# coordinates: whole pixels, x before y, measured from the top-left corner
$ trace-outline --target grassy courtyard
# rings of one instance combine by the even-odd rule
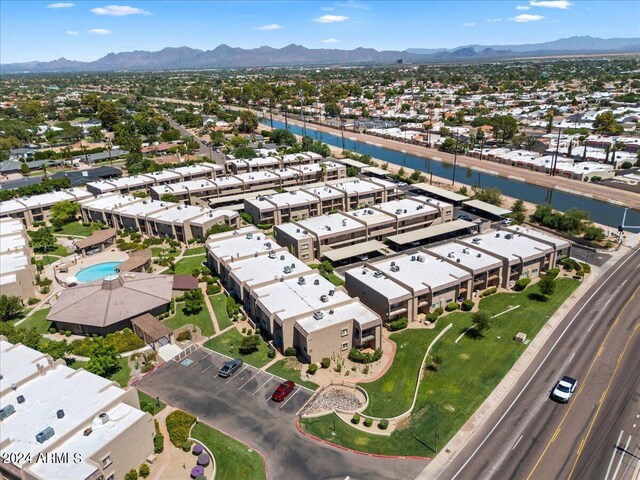
[[[52,322],[45,320],[50,311],[50,307],[46,309],[42,309],[35,312],[28,318],[24,322],[17,326],[17,328],[22,328],[26,329],[31,328],[35,328],[39,334],[44,334],[48,333],[48,329],[52,326]]]
[[[196,255],[206,254],[205,246],[199,246],[197,247],[190,248],[186,250],[185,251],[183,255],[185,256]]]
[[[244,480],[264,480],[266,476],[264,463],[260,455],[244,444],[202,423],[198,423],[191,429],[191,437],[196,439],[206,446],[212,453],[215,458],[216,464],[216,479],[227,480],[243,479]]]
[[[201,267],[203,262],[205,261],[205,255],[200,255],[192,257],[184,258],[178,260],[175,264],[175,275],[191,275],[194,268]]]
[[[137,390],[141,409],[142,410],[154,415],[158,413],[163,410],[166,406],[166,404],[162,402],[140,390]]]
[[[66,224],[59,229],[54,230],[54,233],[59,235],[87,237],[91,235],[96,228],[90,226],[88,227],[83,226],[80,222],[72,222],[67,224]]]
[[[277,362],[268,368],[267,372],[271,373],[284,379],[293,381],[297,385],[302,385],[315,391],[319,386],[314,382],[303,380],[301,375],[301,371],[293,367],[298,364],[296,358],[286,358]],[[307,366],[303,364],[302,368],[306,370]]]
[[[339,420],[335,420],[335,433],[332,415],[302,420],[302,424],[308,432],[342,445],[362,451],[381,454],[435,456],[435,426],[438,421],[439,446],[445,445],[499,383],[527,347],[513,340],[517,332],[524,332],[530,340],[536,335],[556,310],[578,286],[580,282],[570,279],[558,279],[555,294],[543,302],[528,298],[529,293],[538,292],[538,287],[534,285],[523,292],[498,294],[482,299],[479,307],[495,315],[519,304],[518,308],[495,318],[490,329],[481,337],[466,335],[456,345],[455,340],[464,330],[472,325],[471,314],[459,312],[440,319],[441,328],[453,322],[454,327],[448,331],[434,347],[433,352],[443,359],[438,372],[427,371],[420,386],[416,406],[406,427],[384,437],[359,432]],[[415,383],[415,375],[408,375],[417,371],[429,342],[426,338],[418,342],[412,342],[405,347],[413,349],[413,355],[402,354],[398,367],[394,364],[384,377],[372,384],[363,384],[370,396],[370,406],[366,412],[378,416],[394,416],[407,409],[395,405],[393,399],[407,407],[411,404],[412,387]],[[404,331],[394,337],[406,343],[409,336],[419,331]]]
[[[200,328],[202,335],[207,337],[214,334],[214,330],[212,320],[207,309],[204,305],[201,311],[194,315],[186,315],[183,311],[184,304],[179,302],[176,306],[176,314],[171,318],[164,321],[165,325],[166,325],[173,330],[175,330],[187,324],[192,324]]]
[[[226,306],[228,297],[224,293],[220,293],[220,294],[209,296],[210,301],[218,322],[220,329],[223,330],[234,324],[231,320],[228,315]]]
[[[265,365],[271,360],[268,356],[268,345],[260,338],[259,350],[248,355],[243,355],[238,352],[238,348],[244,335],[235,328],[213,338],[205,343],[204,346],[227,356],[240,358],[246,363],[255,367],[259,368]]]

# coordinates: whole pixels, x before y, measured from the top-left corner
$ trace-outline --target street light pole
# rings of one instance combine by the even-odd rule
[[[555,176],[555,170],[557,163],[558,154],[559,150],[559,146],[561,134],[562,129],[560,127],[558,130],[558,134],[556,148],[554,156],[552,163],[552,167],[551,169],[550,176]]]
[[[458,136],[458,132],[456,132],[455,142],[454,153],[454,165],[452,179],[452,185],[455,185],[455,181],[457,162],[457,156]]]

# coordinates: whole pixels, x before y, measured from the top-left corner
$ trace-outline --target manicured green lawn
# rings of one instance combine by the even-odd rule
[[[220,329],[223,330],[234,324],[233,323],[227,313],[226,303],[228,298],[224,293],[220,293],[220,294],[209,296],[210,301],[217,319]]]
[[[210,450],[214,457],[216,462],[216,479],[223,480],[234,480],[238,479],[249,480],[264,480],[266,477],[265,467],[261,456],[246,445],[202,423],[198,423],[191,429],[191,437],[196,439],[206,446]]]
[[[580,282],[570,279],[558,279],[555,294],[543,303],[528,299],[528,293],[539,291],[535,285],[519,293],[496,294],[481,300],[480,307],[494,314],[502,312],[513,306],[521,307],[495,318],[490,329],[479,339],[467,334],[457,344],[453,343],[463,330],[471,326],[471,314],[461,312],[441,318],[438,322],[446,326],[453,321],[454,325],[434,347],[433,352],[442,358],[442,364],[437,372],[427,371],[420,386],[416,406],[406,427],[386,437],[361,433],[336,418],[334,436],[332,415],[302,420],[302,424],[308,432],[336,443],[366,452],[384,454],[430,456],[435,455],[434,433],[437,417],[439,438],[438,447],[445,445],[493,390],[527,347],[513,340],[518,331],[526,333],[528,339],[532,339],[557,309],[578,286]],[[387,408],[389,413],[396,413],[379,387],[370,392],[370,404],[379,412]],[[399,391],[398,402],[402,400],[411,387],[403,386]],[[393,368],[385,375],[398,381],[397,372]],[[428,344],[422,348],[422,356]]]
[[[17,328],[34,328],[41,334],[48,333],[48,329],[52,326],[52,322],[46,320],[46,316],[50,313],[50,308],[35,311],[29,318],[27,318],[24,322],[17,326]]]
[[[59,230],[54,230],[55,235],[56,234],[74,236],[81,236],[85,237],[90,236],[93,232],[95,228],[89,227],[84,227],[81,223],[77,222],[73,222],[65,225]]]
[[[205,343],[204,346],[213,350],[232,357],[240,358],[246,363],[259,368],[265,365],[271,360],[268,356],[268,345],[261,339],[260,341],[259,350],[248,355],[242,355],[237,351],[243,337],[241,332],[234,328],[224,333],[213,338]]]
[[[70,253],[67,249],[67,248],[62,245],[57,244],[55,249],[46,251],[47,252],[37,252],[43,254],[47,256],[51,255],[52,256],[56,256],[65,257],[69,255],[70,255]],[[55,262],[55,257],[54,260]]]
[[[44,255],[40,261],[45,265],[48,265],[53,263],[58,260],[59,260],[59,257],[48,255]]]
[[[301,372],[292,367],[297,363],[297,360],[290,358],[286,358],[280,361],[279,361],[267,369],[267,372],[271,373],[287,380],[291,380],[298,385],[303,385],[310,389],[315,390],[320,386],[315,383],[308,381],[302,380]],[[306,365],[302,368],[306,370]]]
[[[77,370],[84,367],[85,366],[87,362],[78,360],[73,360],[67,365],[71,368],[75,370]]]
[[[163,322],[171,329],[175,330],[187,324],[192,324],[200,328],[203,336],[209,336],[214,334],[214,330],[212,321],[206,306],[203,306],[202,310],[196,315],[186,315],[183,311],[184,304],[179,302],[176,306],[176,314],[171,318]]]
[[[142,410],[154,415],[158,413],[163,410],[166,406],[166,404],[149,395],[142,391],[138,389],[138,395],[140,404]]]
[[[175,275],[191,275],[194,268],[202,266],[202,263],[205,259],[205,255],[200,255],[192,257],[184,258],[176,262],[175,267]]]
[[[344,281],[334,273],[328,273],[323,276],[329,281],[336,286],[340,286],[344,284]]]
[[[205,247],[203,246],[200,246],[192,248],[185,250],[185,251],[183,255],[187,256],[192,255],[196,255],[205,254],[206,252]]]
[[[437,322],[437,326],[433,330],[419,329],[412,329],[392,334],[389,338],[397,344],[396,352],[393,363],[388,372],[382,377],[372,383],[362,383],[361,385],[368,393],[370,400],[366,413],[375,417],[392,417],[403,413],[410,407],[412,402],[420,366],[428,346],[443,328],[450,323],[446,317]]]

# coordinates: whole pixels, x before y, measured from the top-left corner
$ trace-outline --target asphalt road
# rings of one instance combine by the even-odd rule
[[[171,360],[135,385],[152,396],[159,396],[164,402],[188,412],[223,432],[239,439],[264,455],[267,462],[268,478],[310,480],[343,480],[347,478],[355,480],[389,480],[412,479],[425,467],[427,460],[384,459],[352,453],[320,443],[299,433],[296,428],[296,414],[311,395],[311,391],[298,387],[283,403],[275,403],[269,398],[281,379],[251,367],[241,369],[228,379],[217,378],[217,371],[227,358],[203,347],[186,356],[194,363],[187,364]]]
[[[606,480],[619,479],[622,470],[632,471],[632,463],[637,460],[639,438],[638,421],[640,395],[638,384],[640,365],[640,298],[637,294],[640,283],[640,253],[637,248],[617,263],[593,285],[578,304],[572,308],[502,402],[492,413],[474,437],[439,474],[438,478],[450,480],[503,479],[604,479],[608,465],[615,452],[612,471],[620,460],[621,451],[615,446],[620,443],[629,453],[625,454],[617,477],[609,476]],[[578,389],[568,404],[559,404],[548,397],[556,382],[565,374],[578,379]],[[630,434],[632,438],[627,447],[627,439]]]
[[[195,155],[202,156],[211,159],[215,163],[224,163],[224,156],[221,156],[218,152],[212,151],[211,147],[208,147],[201,142],[197,136],[190,132],[183,126],[170,118],[166,118],[171,126],[179,130],[182,136],[190,137],[194,137],[198,140],[199,146],[198,150],[195,153]]]

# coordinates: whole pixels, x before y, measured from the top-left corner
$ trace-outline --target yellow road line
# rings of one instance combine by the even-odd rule
[[[624,305],[622,309],[609,329],[599,348],[598,353],[594,356],[580,388],[576,394],[576,398],[581,394],[582,388],[587,381],[593,367],[609,337],[614,328],[617,324],[619,319],[622,315],[628,306],[635,297],[640,287],[638,287],[633,294]],[[574,401],[570,403],[569,407],[561,420],[555,434],[545,447],[542,453],[533,467],[529,475],[527,476],[527,480],[531,479],[534,473],[553,442],[564,422],[568,416],[576,402],[575,398]],[[572,469],[569,477],[569,479],[573,471],[573,467]],[[597,409],[599,410],[601,402]],[[633,336],[632,334],[629,339]]]

